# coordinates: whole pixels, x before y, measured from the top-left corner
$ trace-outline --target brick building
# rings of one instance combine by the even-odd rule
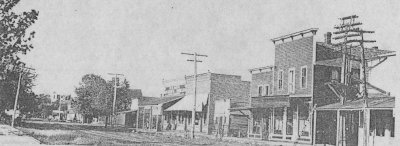
[[[195,124],[196,126],[196,131],[211,133],[215,130],[217,123],[224,127],[224,131],[227,132],[229,128],[230,119],[231,115],[228,109],[237,106],[242,103],[248,103],[249,82],[241,80],[241,77],[236,75],[229,75],[213,73],[207,72],[209,73],[198,74],[197,79],[196,114]],[[185,96],[179,101],[164,111],[164,120],[171,125],[171,130],[188,130],[191,125],[191,121],[194,99],[194,76],[185,76]]]
[[[336,50],[331,44],[330,39],[330,34],[326,35],[326,42],[317,42],[315,36],[318,29],[312,28],[271,39],[275,46],[275,65],[257,68],[249,70],[252,75],[252,79],[250,87],[250,98],[251,104],[248,106],[232,108],[231,111],[239,111],[244,115],[250,111],[250,119],[248,123],[247,137],[257,139],[312,144],[316,141],[316,120],[315,107],[330,106],[343,100],[356,100],[360,82],[356,80],[360,75],[360,63],[356,61],[351,62],[352,66],[348,75],[356,78],[351,81],[351,86],[338,90],[340,80],[343,78],[341,72],[341,53]],[[379,52],[379,56],[386,55],[390,55],[394,51],[390,51],[375,49],[367,49],[366,53],[371,54],[370,59],[377,57],[375,52]],[[338,91],[347,93],[348,97],[346,99],[342,99],[337,95]],[[335,137],[336,130],[332,130],[334,135],[325,134],[323,137]],[[355,49],[353,56],[359,57],[360,51]],[[334,121],[337,119],[328,119],[325,121]],[[331,144],[322,140],[324,144]]]

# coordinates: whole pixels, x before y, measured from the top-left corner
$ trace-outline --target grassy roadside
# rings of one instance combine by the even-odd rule
[[[54,145],[118,145],[133,144],[133,142],[128,141],[116,140],[109,138],[101,137],[93,135],[88,134],[79,130],[85,130],[108,131],[122,131],[116,127],[115,129],[100,127],[102,126],[80,125],[71,125],[43,123],[27,123],[17,129],[21,130],[24,133],[28,135],[33,137],[38,140],[43,144]]]

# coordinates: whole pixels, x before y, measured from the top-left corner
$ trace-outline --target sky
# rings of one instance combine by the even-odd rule
[[[270,39],[290,33],[310,28],[319,28],[317,35],[318,41],[323,41],[323,34],[329,31],[334,31],[333,26],[339,23],[338,18],[354,14],[359,15],[365,29],[377,31],[366,38],[378,40],[374,45],[380,48],[400,52],[400,1],[363,1],[359,0],[325,1],[310,0],[306,1],[284,0],[275,1],[267,0],[196,0],[192,1],[182,0],[148,0],[144,1],[134,0],[21,0],[14,11],[26,11],[34,8],[39,11],[39,19],[30,29],[36,31],[36,36],[33,40],[34,49],[22,58],[30,66],[36,69],[38,76],[34,90],[38,93],[47,93],[74,94],[74,89],[78,87],[82,76],[91,73],[100,75],[107,80],[112,78],[106,73],[121,73],[131,84],[132,88],[142,89],[143,94],[147,96],[159,96],[162,91],[162,79],[172,79],[182,77],[193,73],[193,63],[185,61],[190,57],[179,53],[184,52],[195,52],[208,55],[207,59],[202,57],[203,62],[198,64],[199,73],[210,71],[217,73],[241,75],[243,80],[249,81],[251,76],[247,69],[274,64],[274,46]],[[372,71],[371,83],[396,95],[400,95],[399,74],[399,57],[392,57]]]

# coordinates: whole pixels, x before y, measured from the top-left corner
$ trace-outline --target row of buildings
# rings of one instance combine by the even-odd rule
[[[359,47],[352,49],[349,72],[345,73],[342,68],[343,61],[341,52],[337,50],[331,42],[331,33],[325,33],[325,41],[316,41],[317,28],[311,28],[272,39],[275,46],[275,61],[273,65],[250,69],[251,81],[242,81],[241,76],[213,73],[209,72],[198,75],[195,123],[191,122],[191,112],[193,108],[193,99],[194,83],[193,76],[186,76],[182,79],[166,80],[162,81],[165,89],[160,98],[143,96],[133,99],[131,110],[118,113],[119,121],[126,126],[141,129],[151,129],[159,131],[170,130],[188,130],[191,125],[195,124],[196,131],[212,134],[219,130],[229,136],[271,141],[278,141],[316,145],[361,145],[365,143],[369,145],[380,144],[394,144],[394,116],[395,98],[390,93],[367,82],[368,98],[363,100],[360,95],[360,72],[361,68],[360,60],[362,51]],[[395,55],[395,51],[383,50],[375,47],[364,49],[369,72],[388,58]],[[349,84],[345,85],[340,82],[345,78],[349,79]],[[368,135],[367,140],[364,135]]]

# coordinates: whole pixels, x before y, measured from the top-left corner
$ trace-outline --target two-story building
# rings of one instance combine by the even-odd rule
[[[275,46],[275,65],[251,69],[249,70],[252,75],[252,79],[250,87],[250,97],[251,105],[244,107],[232,108],[231,111],[240,111],[245,115],[245,111],[250,111],[250,118],[247,134],[249,138],[277,141],[284,141],[293,143],[315,144],[316,132],[316,107],[328,106],[344,100],[337,96],[337,95],[343,92],[349,95],[345,100],[356,100],[360,82],[358,82],[360,75],[360,62],[352,60],[348,62],[349,66],[347,76],[355,77],[350,81],[350,85],[341,90],[337,90],[343,77],[341,68],[343,63],[341,52],[336,50],[332,45],[330,39],[331,35],[328,33],[325,38],[325,42],[317,42],[315,37],[318,29],[312,28],[271,39]],[[374,58],[373,54],[380,56],[389,54],[394,52],[376,49],[367,49],[367,54],[371,54],[370,59]],[[355,49],[352,56],[359,56],[360,51]],[[336,136],[337,130],[331,130],[336,134],[331,135],[326,134],[322,137]],[[336,121],[336,118],[328,119],[326,121]],[[325,142],[321,143],[330,144]]]
[[[248,99],[249,81],[242,81],[240,76],[234,75],[230,75],[207,72],[202,74],[197,74],[196,103],[195,110],[196,108],[195,130],[201,132],[205,132],[210,134],[215,131],[216,126],[223,127],[224,133],[228,133],[230,120],[231,115],[229,109],[243,103],[248,103]],[[189,130],[192,124],[192,111],[194,108],[194,75],[189,76],[185,76],[184,92],[184,97],[176,103],[168,108],[164,112],[164,118],[167,123],[168,130]]]

